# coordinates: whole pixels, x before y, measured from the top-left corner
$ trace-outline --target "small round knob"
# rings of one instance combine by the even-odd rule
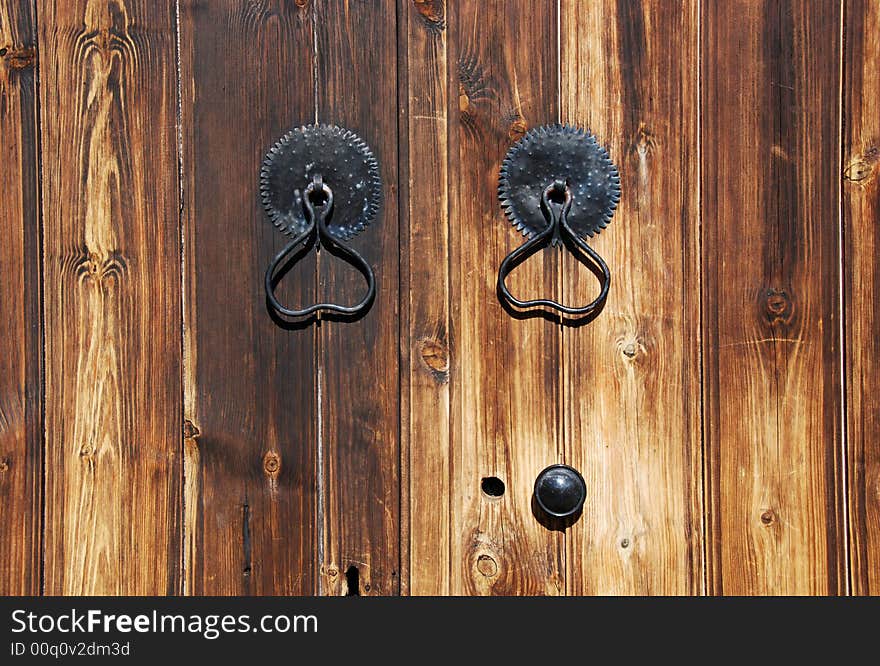
[[[582,510],[586,497],[586,484],[581,474],[571,467],[563,464],[555,464],[544,469],[537,477],[534,488],[534,495],[538,505],[548,515],[559,518],[564,518],[576,515]]]

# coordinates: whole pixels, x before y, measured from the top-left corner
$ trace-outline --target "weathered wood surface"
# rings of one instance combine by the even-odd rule
[[[757,3],[745,1],[702,3],[702,181],[705,440],[707,455],[707,548],[709,592],[729,594],[833,594],[845,591],[841,439],[841,380],[839,262],[840,102],[840,3],[786,1]]]
[[[846,48],[843,59],[844,95],[843,143],[844,281],[846,324],[846,386],[851,564],[852,593],[880,595],[880,427],[880,373],[877,360],[880,355],[880,340],[877,333],[880,326],[880,263],[877,258],[880,247],[880,81],[880,4],[868,0],[849,0],[846,9]]]
[[[314,6],[296,3],[199,2],[184,0],[180,6],[185,284],[185,362],[186,592],[193,594],[311,594],[316,590],[317,532],[316,462],[317,458],[316,332],[312,326],[285,326],[270,318],[263,287],[263,273],[276,252],[289,240],[272,226],[261,205],[257,185],[260,164],[268,148],[290,128],[314,122]],[[315,292],[315,252],[311,253],[286,275],[278,290],[283,303],[313,303]],[[230,45],[247,44],[247,49],[231,57]]]
[[[0,302],[5,316],[0,324],[0,593],[189,594],[824,594],[880,592],[880,467],[877,357],[878,79],[880,12],[875,2],[700,0],[613,2],[385,0],[381,3],[311,0],[153,3],[142,0],[0,0]],[[283,241],[259,206],[259,160],[284,130],[316,120],[348,126],[368,141],[381,163],[385,198],[381,217],[353,242],[375,267],[379,292],[370,312],[359,321],[282,325],[267,312],[261,274]],[[591,126],[620,167],[624,195],[612,225],[592,242],[614,272],[611,293],[603,314],[581,328],[561,327],[554,318],[514,318],[502,309],[494,292],[498,264],[522,239],[502,216],[496,193],[498,166],[508,146],[530,127],[559,120]],[[531,486],[542,467],[562,460],[582,470],[589,486],[581,521],[565,531],[549,530],[531,514]],[[533,256],[510,277],[514,294],[581,303],[596,293],[593,276],[558,249]],[[357,272],[326,254],[310,254],[288,274],[280,289],[284,302],[354,301],[364,288]],[[483,493],[480,481],[493,476],[506,485],[500,498]]]
[[[497,198],[498,169],[506,149],[531,126],[557,120],[556,69],[555,33],[555,4],[540,2],[527,26],[501,3],[464,2],[447,7],[441,2],[409,2],[401,19],[401,62],[407,63],[402,83],[406,103],[401,113],[406,122],[403,192],[409,203],[405,217],[409,227],[401,257],[407,269],[402,305],[407,329],[401,344],[405,395],[402,428],[407,466],[404,537],[409,547],[405,591],[414,594],[560,594],[564,589],[561,535],[539,525],[531,514],[531,487],[538,472],[561,455],[556,409],[559,375],[555,360],[559,338],[555,322],[538,319],[517,320],[504,313],[495,294],[496,269],[505,255],[523,241],[503,216]],[[557,258],[548,252],[522,267],[510,278],[513,290],[555,295]],[[504,494],[493,498],[480,489],[484,478],[496,478],[505,485]]]
[[[694,1],[580,2],[562,2],[561,119],[590,128],[607,147],[621,174],[622,199],[610,226],[590,242],[612,269],[612,284],[605,310],[591,324],[562,330],[564,379],[561,397],[566,461],[583,473],[589,490],[583,516],[567,534],[567,591],[571,594],[700,594],[703,588],[701,458],[698,124],[698,4]],[[566,303],[587,304],[599,290],[594,276],[566,252],[562,260],[562,292]]]
[[[181,479],[181,318],[177,148],[177,75],[173,5],[145,0],[40,0],[37,4],[39,21],[40,75],[44,238],[45,394],[45,592],[49,594],[172,594],[180,591]]]
[[[452,318],[450,310],[451,287],[449,254],[450,246],[450,117],[456,118],[448,105],[457,103],[457,82],[450,82],[450,50],[444,2],[399,2],[399,19],[402,116],[409,134],[401,136],[400,196],[405,233],[401,235],[401,373],[402,379],[401,428],[403,456],[401,460],[402,487],[406,492],[402,502],[401,530],[402,558],[401,591],[413,595],[449,594],[451,590],[452,486],[450,350]]]
[[[531,514],[531,494],[535,477],[546,466],[561,459],[559,417],[559,330],[555,322],[540,318],[514,319],[502,309],[495,292],[496,272],[505,255],[525,241],[501,212],[497,194],[498,170],[508,147],[531,127],[557,120],[556,2],[531,2],[528,22],[505,2],[468,2],[455,3],[455,11],[448,14],[450,41],[454,46],[455,84],[458,88],[458,102],[451,122],[449,159],[451,310],[455,313],[449,359],[452,388],[452,478],[448,500],[451,504],[451,527],[448,538],[451,555],[450,591],[455,594],[559,594],[565,591],[562,533],[545,529]],[[557,256],[546,251],[520,266],[510,277],[511,290],[525,298],[556,294]],[[493,498],[481,490],[481,479],[493,477],[505,484],[504,494]],[[434,493],[427,477],[422,487],[412,492]]]
[[[397,28],[395,3],[354,3],[341,0],[316,1],[317,120],[353,129],[371,147],[380,165],[383,187],[382,211],[377,219],[351,243],[374,268],[377,293],[368,314],[353,322],[325,319],[319,326],[320,401],[321,419],[319,436],[322,453],[322,534],[320,591],[325,594],[395,595],[400,589],[399,476],[399,271],[397,89]],[[365,290],[361,274],[324,252],[320,260],[318,290],[322,299],[354,303]]]
[[[40,593],[41,464],[42,446],[40,365],[41,361],[39,212],[35,18],[33,3],[19,0],[1,0],[0,5],[0,202],[0,375],[0,547],[0,595]]]

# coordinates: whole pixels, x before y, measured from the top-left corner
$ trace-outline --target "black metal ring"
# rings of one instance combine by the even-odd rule
[[[331,188],[323,182],[320,175],[316,174],[312,182],[307,186],[303,198],[304,209],[310,224],[304,232],[296,237],[279,252],[275,256],[267,269],[265,276],[265,288],[269,304],[277,314],[293,318],[303,317],[322,311],[354,316],[358,316],[368,309],[375,297],[375,277],[371,266],[357,251],[341,242],[328,231],[327,222],[333,208],[333,194]],[[280,303],[275,295],[275,275],[277,270],[303,241],[308,241],[307,249],[311,249],[316,242],[327,248],[332,253],[342,258],[359,270],[367,281],[367,292],[360,302],[352,306],[345,306],[332,303],[317,303],[301,309],[287,308]],[[326,200],[317,214],[311,197],[317,191],[321,191]]]
[[[547,227],[505,257],[499,268],[497,286],[499,297],[508,304],[523,310],[548,307],[570,316],[584,317],[593,313],[603,305],[607,297],[611,278],[609,268],[602,258],[575,233],[567,222],[567,215],[571,207],[572,199],[570,188],[560,181],[556,181],[544,189],[541,200],[542,209],[548,221]],[[590,303],[581,307],[569,307],[550,299],[538,299],[523,301],[513,296],[506,286],[506,279],[512,270],[539,249],[555,239],[562,239],[563,235],[565,240],[571,241],[593,261],[601,273],[600,283],[601,287],[600,294]],[[550,194],[562,191],[564,195],[563,203],[554,205],[550,198]]]

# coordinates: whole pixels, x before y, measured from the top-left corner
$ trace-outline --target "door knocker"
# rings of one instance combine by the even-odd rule
[[[606,262],[584,241],[608,226],[620,199],[620,180],[618,171],[607,152],[590,132],[567,125],[556,124],[533,128],[508,150],[500,171],[499,192],[502,208],[512,224],[529,240],[511,252],[500,264],[497,281],[498,296],[504,305],[526,311],[547,308],[577,318],[585,318],[599,311],[606,300],[610,284],[610,272]],[[567,306],[550,299],[521,300],[512,295],[505,284],[511,271],[538,250],[548,245],[569,247],[583,264],[588,257],[600,283],[600,293],[591,303],[578,307]]]
[[[358,252],[344,243],[365,229],[377,215],[381,202],[381,182],[378,163],[367,144],[352,131],[332,125],[317,124],[293,129],[272,146],[264,160],[260,175],[260,187],[262,202],[272,223],[283,233],[294,238],[272,259],[265,275],[265,289],[268,302],[276,314],[288,317],[302,317],[321,312],[335,313],[356,317],[367,311],[375,296],[375,278],[371,266]],[[278,268],[292,257],[294,263],[314,246],[317,252],[321,247],[345,260],[361,272],[367,283],[367,292],[357,304],[349,306],[332,303],[317,303],[297,309],[283,306],[275,295]]]

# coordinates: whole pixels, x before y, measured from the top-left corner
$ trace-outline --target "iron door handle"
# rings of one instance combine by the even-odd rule
[[[334,313],[354,318],[361,316],[369,309],[376,296],[375,274],[368,261],[345,242],[365,229],[377,217],[381,200],[381,182],[378,163],[366,143],[352,131],[332,125],[316,124],[293,129],[274,144],[266,156],[260,174],[262,201],[270,219],[279,230],[293,237],[272,259],[265,273],[264,286],[268,305],[276,316],[299,318],[322,312]],[[349,263],[363,275],[368,289],[355,305],[321,302],[297,308],[284,306],[275,294],[281,267],[294,264],[313,248],[317,251],[322,247]]]
[[[267,269],[265,276],[265,289],[269,303],[276,313],[288,317],[303,317],[322,311],[357,316],[361,314],[370,306],[375,296],[375,277],[370,264],[355,250],[334,237],[328,229],[327,221],[332,213],[333,205],[333,194],[331,189],[323,183],[320,174],[316,174],[312,183],[307,187],[303,197],[303,206],[309,223],[305,231],[288,243],[274,258]],[[363,274],[367,283],[367,292],[359,302],[352,306],[345,306],[332,303],[318,303],[299,309],[287,308],[280,303],[275,294],[275,275],[278,268],[304,242],[306,252],[316,245],[325,247],[331,252],[347,260]],[[316,214],[314,198],[318,198],[322,201]]]
[[[502,300],[513,306],[524,310],[543,307],[548,307],[573,317],[585,317],[590,315],[603,305],[607,297],[611,278],[609,268],[603,259],[572,230],[568,223],[567,218],[572,202],[571,190],[560,180],[546,187],[541,198],[541,207],[548,221],[546,228],[506,256],[499,267],[497,289]],[[551,299],[520,300],[511,294],[506,284],[506,280],[512,270],[539,249],[550,244],[567,244],[572,243],[592,260],[600,273],[600,293],[593,301],[583,307],[572,307],[561,304]],[[562,192],[563,202],[553,202],[550,197]]]
[[[499,267],[497,279],[498,298],[506,307],[526,311],[542,310],[548,308],[578,319],[596,314],[603,306],[609,293],[611,274],[606,262],[584,240],[601,231],[610,222],[620,198],[620,178],[616,167],[593,135],[585,130],[567,125],[556,124],[533,129],[509,149],[502,165],[499,180],[499,196],[503,210],[513,225],[529,239],[506,256]],[[507,285],[507,279],[513,269],[540,249],[549,245],[568,247],[582,263],[586,263],[596,275],[600,285],[599,295],[584,306],[568,306],[548,298],[522,300],[512,295]]]

